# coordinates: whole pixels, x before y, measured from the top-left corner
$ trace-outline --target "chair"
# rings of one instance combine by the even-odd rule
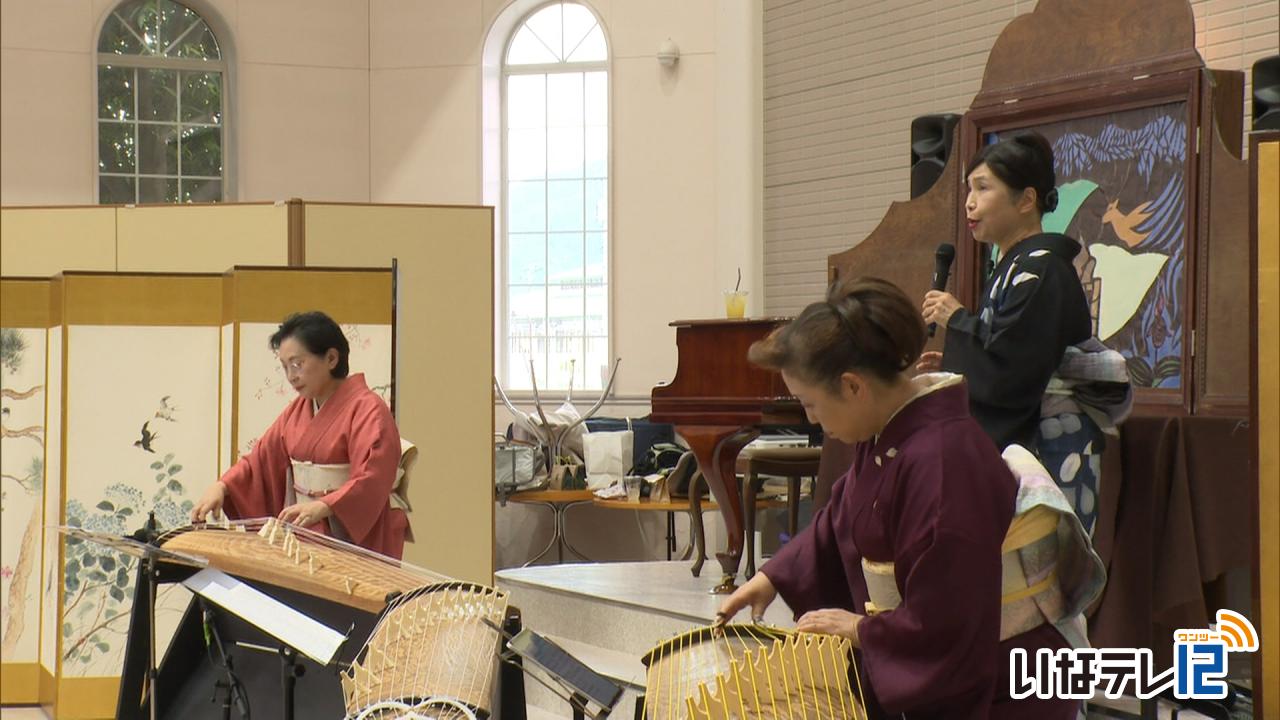
[[[756,497],[763,484],[762,475],[785,477],[788,482],[787,499],[788,521],[788,534],[794,537],[798,530],[801,483],[803,477],[817,477],[822,448],[818,447],[747,447],[739,456],[738,465],[744,475],[743,499],[746,540],[744,544],[747,560],[744,577],[750,578],[755,574],[754,540],[756,512],[759,508]]]

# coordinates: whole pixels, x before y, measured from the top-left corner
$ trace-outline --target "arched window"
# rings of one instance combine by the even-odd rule
[[[502,194],[505,280],[503,361],[506,387],[515,390],[531,390],[530,361],[536,372],[539,387],[601,389],[609,360],[609,101],[608,50],[603,30],[591,9],[575,2],[555,2],[535,10],[512,32],[502,63],[503,190]]]
[[[98,40],[97,96],[98,140],[98,191],[100,203],[210,202],[224,200],[225,184],[224,150],[226,137],[225,98],[227,65],[217,38],[201,15],[173,0],[130,0],[117,6],[107,17]]]

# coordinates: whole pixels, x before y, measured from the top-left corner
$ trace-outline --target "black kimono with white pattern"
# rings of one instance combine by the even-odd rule
[[[1041,400],[1050,379],[1060,364],[1067,347],[1088,339],[1093,331],[1088,302],[1072,262],[1080,249],[1079,242],[1058,233],[1042,233],[1021,240],[1001,259],[983,293],[976,313],[962,308],[954,313],[948,322],[942,364],[944,370],[965,375],[969,391],[971,413],[1000,449],[1014,442],[1032,449],[1040,417]]]

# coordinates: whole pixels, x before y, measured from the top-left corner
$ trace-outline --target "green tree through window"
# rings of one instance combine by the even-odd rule
[[[205,20],[191,9],[171,0],[131,0],[116,7],[106,20],[98,41],[98,166],[99,202],[106,204],[119,203],[214,202],[224,200],[224,151],[225,139],[224,94],[227,66],[218,42]]]

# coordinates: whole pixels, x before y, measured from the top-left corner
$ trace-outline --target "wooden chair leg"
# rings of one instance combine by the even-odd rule
[[[757,473],[753,464],[749,464],[747,474],[744,483],[744,520],[745,530],[744,547],[746,558],[747,558],[744,578],[749,579],[755,574],[755,545],[754,541],[756,520]]]
[[[802,482],[802,478],[798,477],[788,477],[788,536],[792,538],[795,536],[798,530],[800,497]]]

